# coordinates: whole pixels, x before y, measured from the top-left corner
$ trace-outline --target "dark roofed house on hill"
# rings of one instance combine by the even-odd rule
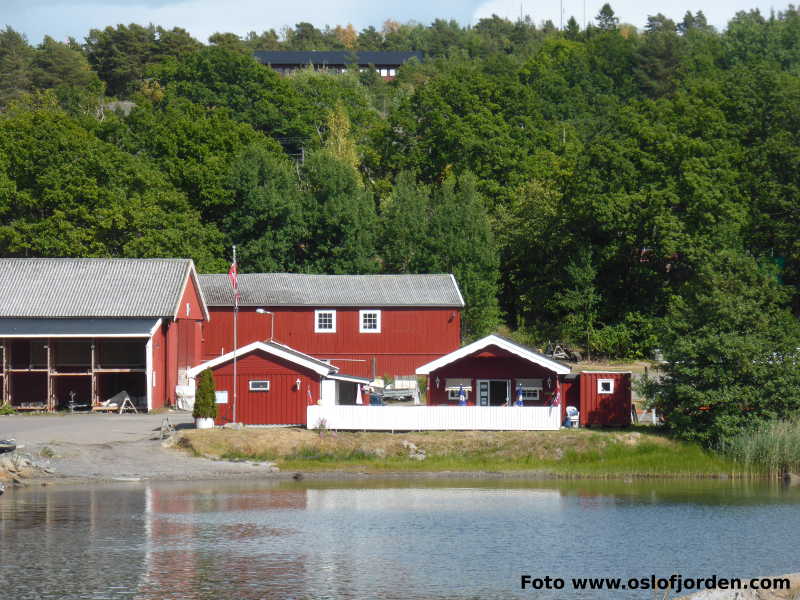
[[[192,260],[183,259],[0,258],[0,353],[3,359],[0,371],[1,404],[9,404],[18,410],[53,410],[77,404],[103,411],[102,403],[124,391],[143,409],[159,408],[174,403],[176,386],[199,358],[202,322],[209,318]]]
[[[414,59],[421,61],[423,57],[421,52],[384,52],[366,51],[362,52],[340,51],[256,51],[253,56],[263,64],[271,67],[279,73],[284,74],[310,66],[318,70],[325,70],[337,73],[342,73],[351,65],[356,65],[361,69],[374,68],[385,79],[390,80],[396,76],[398,68],[409,60]]]

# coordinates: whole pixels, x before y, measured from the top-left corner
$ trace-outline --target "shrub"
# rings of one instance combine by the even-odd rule
[[[193,414],[193,418],[216,418],[217,414],[217,410],[215,394],[215,388],[212,371],[206,370],[199,375],[194,405]]]

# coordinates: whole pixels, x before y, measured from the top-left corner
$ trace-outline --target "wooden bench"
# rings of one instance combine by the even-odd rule
[[[119,410],[121,408],[117,405],[113,405],[107,406],[101,405],[97,405],[92,407],[92,412],[114,412]]]

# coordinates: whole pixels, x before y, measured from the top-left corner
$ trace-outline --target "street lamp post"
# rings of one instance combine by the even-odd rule
[[[259,314],[267,314],[271,316],[271,329],[269,339],[268,341],[273,341],[274,335],[274,312],[266,310],[262,308],[257,308],[255,312]]]

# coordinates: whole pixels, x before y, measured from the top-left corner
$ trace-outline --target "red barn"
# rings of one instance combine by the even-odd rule
[[[100,410],[112,408],[101,404],[124,391],[140,409],[158,408],[175,403],[177,385],[188,383],[187,370],[200,360],[202,323],[209,319],[193,262],[187,259],[0,258],[0,335],[2,403],[20,410],[54,410],[76,405]]]
[[[296,274],[239,274],[240,307],[238,317],[238,346],[242,347],[254,341],[277,340],[298,351],[328,362],[346,372],[370,379],[413,375],[417,367],[457,348],[460,343],[460,318],[464,302],[453,275],[318,275]],[[227,275],[200,275],[200,282],[212,318],[203,326],[203,359],[208,360],[225,354],[233,349],[233,293]]]

